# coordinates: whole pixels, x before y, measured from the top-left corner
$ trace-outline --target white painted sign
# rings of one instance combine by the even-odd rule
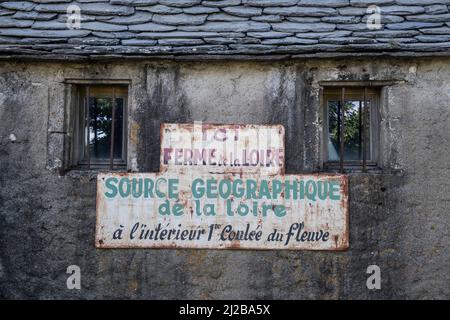
[[[347,177],[343,175],[282,175],[268,176],[253,174],[212,174],[188,169],[185,173],[176,172],[125,174],[99,174],[97,184],[97,207],[96,246],[100,248],[190,248],[239,249],[275,249],[342,250],[348,248],[348,186]]]
[[[214,173],[255,173],[267,175],[284,174],[284,127],[280,125],[227,125],[197,124],[161,124],[161,141],[160,172],[185,172],[192,170]]]

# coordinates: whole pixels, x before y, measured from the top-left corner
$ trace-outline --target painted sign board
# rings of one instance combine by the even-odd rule
[[[268,175],[240,173],[214,174],[189,170],[183,173],[170,172],[152,173],[106,173],[98,175],[97,186],[97,207],[96,246],[100,248],[203,248],[226,249],[272,249],[343,250],[348,248],[348,182],[346,176],[321,174],[309,175]]]
[[[163,123],[161,129],[160,172],[182,172],[188,170],[194,170],[212,173],[256,173],[266,175],[284,174],[284,127],[280,125],[221,125],[197,123],[179,124],[171,124]]]

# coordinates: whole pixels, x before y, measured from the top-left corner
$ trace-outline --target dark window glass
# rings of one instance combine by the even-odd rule
[[[363,160],[363,114],[364,100],[346,100],[344,104],[344,120],[341,116],[341,101],[328,101],[328,159],[331,161],[339,161],[340,157],[340,139],[341,121],[344,121],[344,161]],[[371,130],[370,125],[370,102],[368,101],[367,106],[368,106],[366,114],[366,135],[367,139],[366,152],[366,156],[367,160],[370,160],[370,134]]]
[[[112,98],[102,98],[90,97],[89,110],[90,119],[89,130],[89,142],[90,158],[92,159],[102,160],[110,159],[112,130]],[[116,98],[114,126],[114,159],[122,159],[123,124],[123,98]]]
[[[125,148],[126,120],[125,116],[126,112],[126,104],[127,88],[124,86],[112,86],[93,85],[80,87],[81,100],[80,113],[79,136],[76,150],[77,152],[78,164],[89,167],[108,167],[111,169],[125,166]]]
[[[124,99],[122,98],[116,98],[115,121],[114,125],[115,129],[114,142],[114,158],[121,159],[123,158],[123,148],[124,126],[124,121],[123,117],[124,113]]]

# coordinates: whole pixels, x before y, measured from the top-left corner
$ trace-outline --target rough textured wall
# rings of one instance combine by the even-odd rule
[[[0,298],[269,298],[280,299],[303,298],[450,298],[449,209],[450,164],[448,160],[450,131],[450,60],[445,58],[404,60],[320,60],[281,62],[239,63],[235,62],[197,63],[154,62],[103,64],[1,63],[0,71]],[[385,90],[381,128],[381,150],[385,170],[375,174],[351,174],[350,179],[350,249],[345,252],[174,250],[98,250],[94,246],[95,210],[95,178],[92,174],[69,171],[63,175],[58,174],[61,138],[47,131],[62,126],[64,118],[65,79],[128,79],[132,81],[129,138],[129,165],[132,170],[158,171],[159,145],[158,130],[160,121],[194,121],[241,123],[282,123],[286,126],[287,172],[317,172],[320,162],[319,80],[394,80],[393,84]],[[382,273],[382,290],[369,291],[366,287],[366,267],[372,264],[380,265]],[[82,290],[66,289],[66,267],[73,264],[80,266],[82,274]],[[16,140],[12,142],[9,135],[14,133]]]

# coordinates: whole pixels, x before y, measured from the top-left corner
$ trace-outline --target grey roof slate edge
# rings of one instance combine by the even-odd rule
[[[450,56],[450,0],[221,0],[215,1],[183,0],[27,0],[25,1],[0,1],[0,59],[69,60],[95,60],[160,58],[171,59],[246,59],[280,59],[300,57],[385,56],[399,57],[412,56]],[[371,30],[365,23],[372,12],[367,7],[372,4],[378,5],[381,13],[381,30]],[[80,28],[69,29],[66,23],[68,18],[67,7],[77,5],[81,14]]]

